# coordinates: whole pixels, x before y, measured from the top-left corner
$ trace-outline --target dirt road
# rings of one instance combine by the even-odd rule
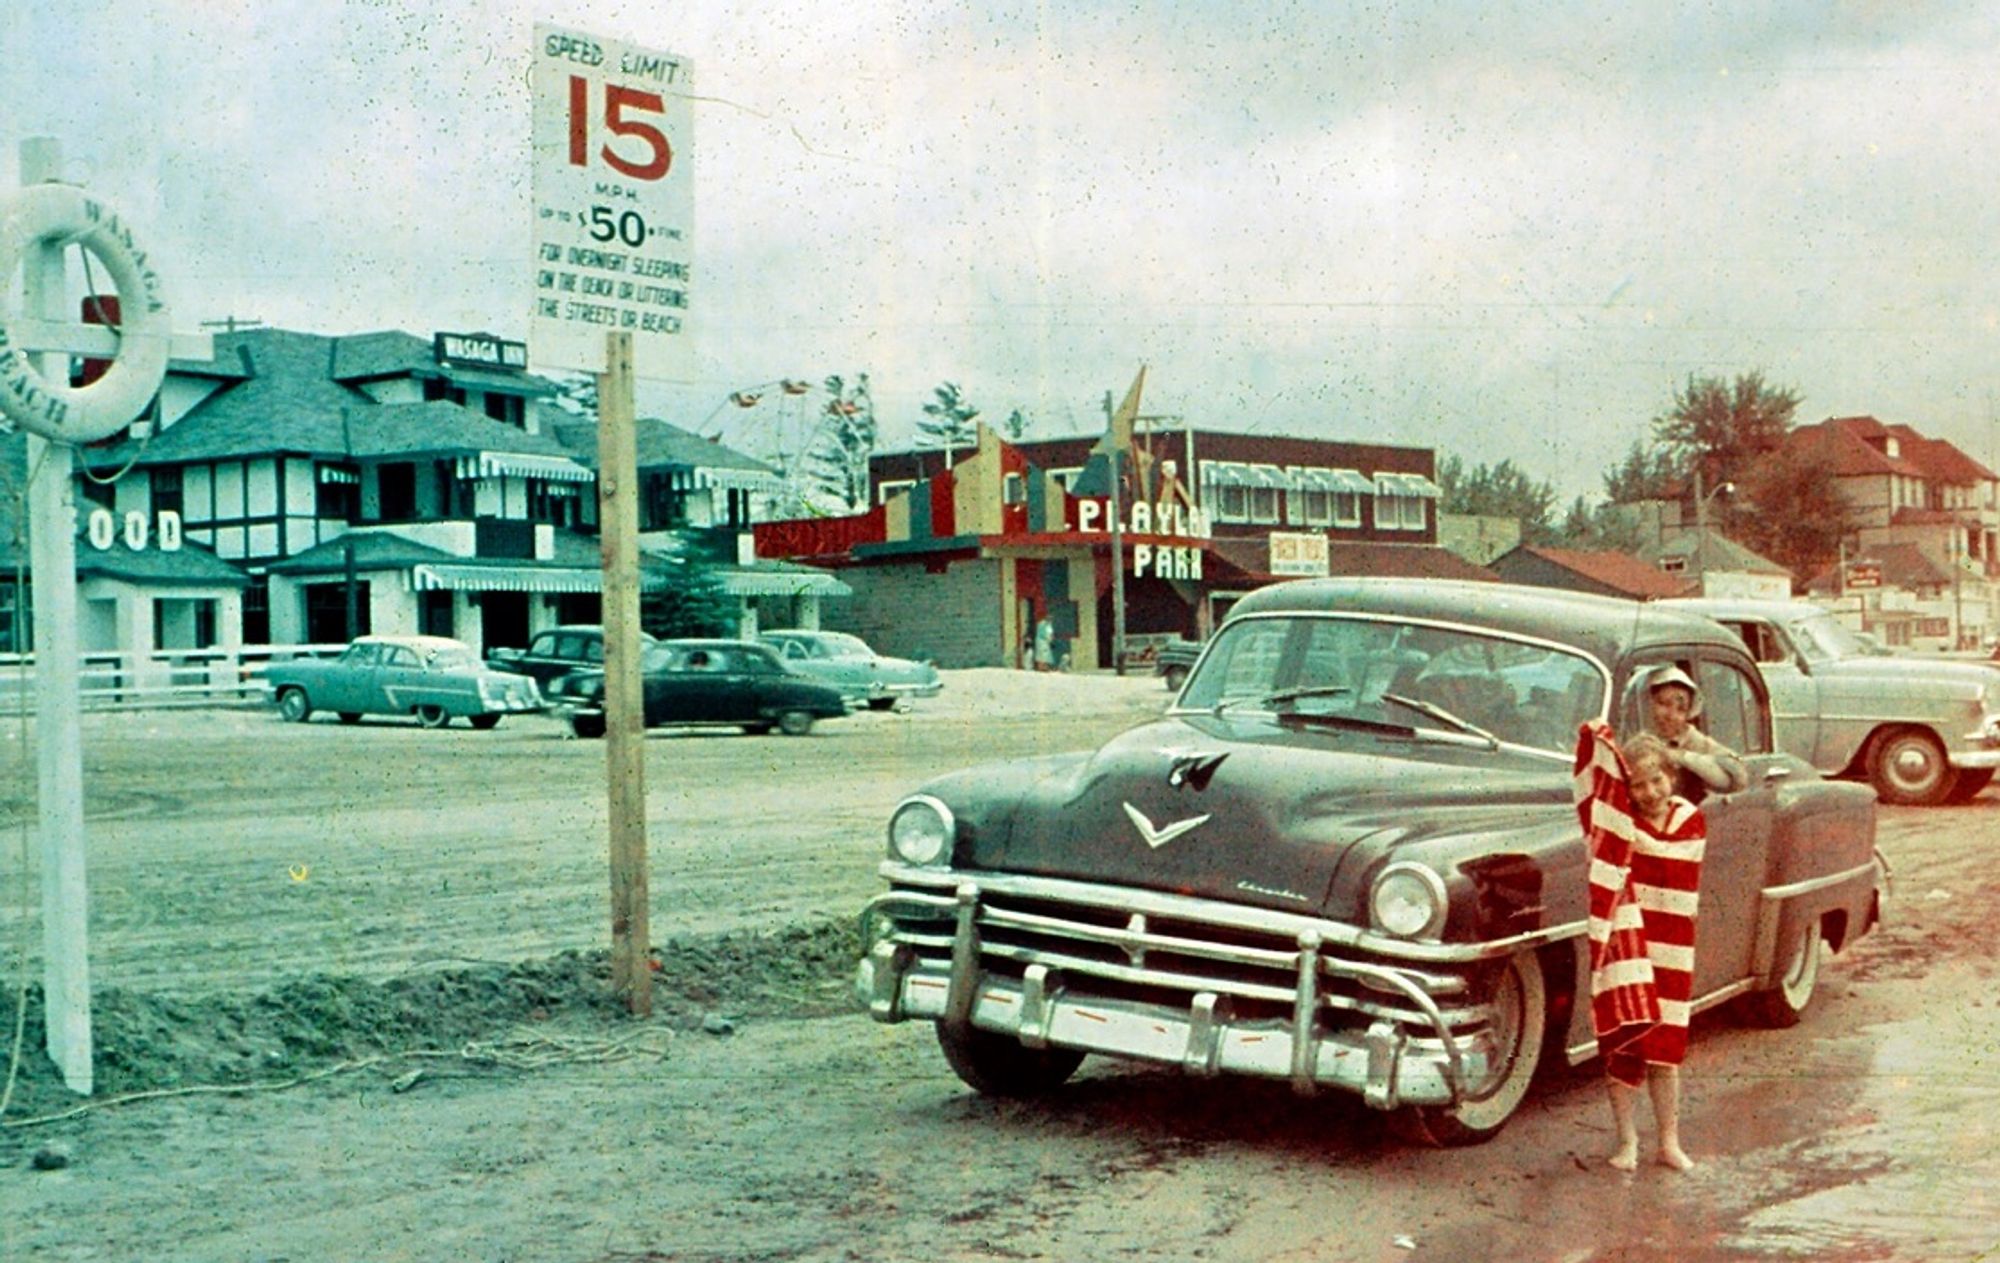
[[[1988,1123],[2000,1101],[2000,1003],[1990,998],[2000,930],[1990,856],[2000,840],[2000,790],[1962,809],[1884,812],[1882,845],[1897,869],[1891,925],[1833,963],[1818,1006],[1797,1030],[1768,1033],[1702,1018],[1688,1068],[1687,1141],[1703,1164],[1689,1176],[1603,1169],[1609,1116],[1588,1073],[1545,1080],[1501,1138],[1480,1149],[1437,1153],[1400,1146],[1355,1102],[1094,1063],[1051,1102],[1001,1104],[972,1096],[951,1077],[923,1027],[881,1027],[840,1007],[835,963],[808,957],[828,978],[760,989],[689,987],[650,1024],[561,1003],[560,966],[534,973],[540,1023],[434,1059],[392,1057],[281,1092],[160,1097],[34,1127],[0,1127],[0,1259],[52,1260],[1727,1259],[1972,1260],[1995,1252],[2000,1160]],[[376,979],[390,989],[470,961],[514,961],[603,946],[606,909],[600,749],[537,719],[482,733],[381,724],[285,726],[263,712],[93,716],[87,722],[94,983],[166,1044],[259,1047],[262,990],[298,999],[320,974]],[[735,935],[850,915],[871,892],[885,808],[924,776],[986,757],[1087,745],[1163,704],[1158,683],[966,672],[936,704],[828,724],[808,739],[657,735],[647,743],[655,937],[700,945],[666,959],[669,977],[692,959],[733,975],[758,946]],[[0,932],[11,945],[24,918],[13,856],[0,866]],[[459,973],[422,1003],[441,1011],[479,998]],[[286,1064],[268,1047],[256,1077],[278,1081],[334,1062]],[[20,786],[19,739],[0,734],[0,783]],[[65,1153],[64,1170],[31,1170],[36,1150]],[[327,985],[328,1002],[354,1009],[367,996]],[[42,1077],[23,1100],[60,1103]],[[412,1025],[436,1018],[399,992]]]

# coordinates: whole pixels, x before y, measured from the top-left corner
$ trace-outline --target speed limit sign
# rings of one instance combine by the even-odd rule
[[[607,332],[631,333],[635,373],[645,377],[689,377],[693,363],[688,344],[692,216],[692,70],[684,58],[546,24],[536,24],[533,71],[533,292],[529,352],[538,367],[603,372]]]

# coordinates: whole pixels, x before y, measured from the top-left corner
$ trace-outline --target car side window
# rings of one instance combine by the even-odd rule
[[[544,633],[533,638],[527,651],[528,655],[544,657],[554,656],[556,639],[554,633]]]
[[[354,667],[367,667],[375,665],[378,660],[378,652],[379,646],[373,643],[353,644],[341,656],[340,660],[344,665]]]
[[[1789,662],[1792,657],[1789,647],[1781,633],[1770,624],[1753,621],[1732,622],[1727,624],[1740,635],[1753,659],[1760,663],[1778,663]]]
[[[383,646],[383,664],[394,668],[416,668],[421,664],[414,650],[404,646]]]
[[[601,639],[593,637],[584,637],[581,643],[579,656],[582,661],[593,663],[600,663],[604,660],[603,643]]]
[[[1723,661],[1703,660],[1696,663],[1695,678],[1702,691],[1702,712],[1695,723],[1716,740],[1742,754],[1767,753],[1770,749],[1770,740],[1754,687],[1737,664]]]
[[[784,656],[788,659],[803,659],[809,656],[806,646],[795,640],[788,640],[783,643]]]

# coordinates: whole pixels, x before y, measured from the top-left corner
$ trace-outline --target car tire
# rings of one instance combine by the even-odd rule
[[[1957,770],[1956,780],[1946,801],[1954,805],[1964,805],[1976,798],[1993,780],[1995,769],[1987,768],[1964,768]]]
[[[420,726],[429,729],[443,728],[449,724],[451,716],[440,704],[423,704],[415,708],[415,715]]]
[[[868,699],[866,705],[869,710],[881,712],[893,711],[896,707],[898,699],[894,697],[874,697]]]
[[[294,686],[285,688],[278,693],[277,704],[280,717],[288,722],[302,723],[309,719],[313,709],[307,695],[303,689]]]
[[[1938,740],[1926,730],[1918,727],[1903,727],[1889,730],[1876,739],[1869,758],[1870,779],[1882,801],[1895,804],[1928,806],[1943,802],[1952,792],[1955,775]]]
[[[1747,1015],[1756,1025],[1777,1029],[1793,1027],[1800,1022],[1816,994],[1819,970],[1824,951],[1819,924],[1813,921],[1794,934],[1783,955],[1776,985],[1750,993],[1744,998]]]
[[[1086,1055],[1078,1050],[1055,1048],[1031,1049],[1012,1037],[972,1028],[955,1033],[950,1023],[939,1022],[935,1024],[939,1044],[952,1070],[965,1084],[984,1095],[1004,1097],[1030,1097],[1053,1091],[1072,1076]]]
[[[1177,693],[1184,684],[1188,675],[1188,668],[1176,665],[1165,668],[1162,673],[1168,690]]]
[[[476,730],[492,730],[500,724],[502,718],[500,714],[487,713],[468,717],[469,724]]]
[[[1500,1132],[1519,1107],[1539,1067],[1547,1042],[1547,987],[1541,960],[1533,951],[1522,951],[1509,958],[1497,983],[1493,1002],[1500,1049],[1498,1068],[1484,1083],[1471,1085],[1465,1100],[1454,1106],[1410,1106],[1399,1112],[1398,1120],[1405,1135],[1416,1142],[1437,1147],[1460,1147],[1487,1142]]]
[[[789,710],[781,713],[777,721],[777,727],[785,736],[803,736],[809,734],[814,725],[814,717],[804,710]]]
[[[570,722],[571,731],[575,737],[585,739],[597,739],[604,737],[606,729],[605,718],[601,715],[585,715],[579,714],[571,717]]]
[[[339,712],[338,717],[341,723],[349,725],[358,724],[362,718],[361,714],[357,712]]]

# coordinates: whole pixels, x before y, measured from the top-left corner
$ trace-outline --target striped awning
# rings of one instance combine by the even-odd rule
[[[535,454],[483,451],[472,455],[461,455],[457,460],[457,476],[472,479],[499,476],[527,477],[560,482],[588,482],[594,480],[595,473],[567,457]]]
[[[784,488],[784,481],[773,472],[756,469],[729,467],[697,467],[694,471],[694,483],[699,487],[753,491],[777,492]]]
[[[601,588],[601,573],[598,569],[570,567],[489,566],[421,563],[411,570],[412,590],[495,591],[542,593],[575,593],[598,592]]]
[[[1202,482],[1209,486],[1243,486],[1265,488],[1289,489],[1295,485],[1295,479],[1284,470],[1272,464],[1213,461],[1203,461],[1202,466]]]
[[[1373,488],[1377,494],[1432,499],[1440,499],[1442,495],[1441,489],[1428,478],[1417,474],[1387,473],[1376,473]]]

